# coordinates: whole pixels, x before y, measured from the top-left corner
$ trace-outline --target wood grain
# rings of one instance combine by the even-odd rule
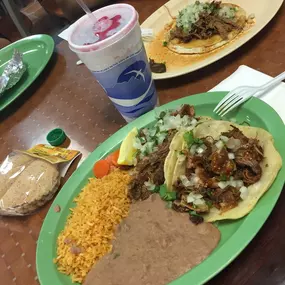
[[[0,160],[4,159],[8,153],[15,149],[26,149],[38,142],[45,142],[45,137],[49,130],[55,127],[60,127],[64,129],[71,141],[71,146],[81,151],[84,158],[109,136],[122,127],[125,123],[108,99],[89,71],[83,65],[76,66],[77,56],[70,51],[66,42],[62,42],[57,47],[51,61],[48,66],[32,86],[10,106],[0,114]],[[161,104],[186,96],[207,91],[231,74],[242,64],[247,65],[270,75],[275,76],[285,70],[285,4],[280,10],[273,20],[260,33],[238,50],[217,62],[207,67],[193,73],[173,79],[156,82]],[[283,193],[268,220],[254,239],[235,261],[208,283],[215,285],[232,284],[241,285],[261,284],[270,285],[283,284],[285,279],[285,224],[283,204],[285,204],[285,194]],[[43,220],[50,206],[50,203],[33,215],[21,218],[9,217],[0,217],[0,268],[1,284],[9,285],[16,284],[31,285],[38,284],[36,275],[35,258],[36,243]],[[161,0],[130,0],[124,1],[134,6],[140,14],[140,23],[165,2]],[[65,181],[75,168],[75,165],[68,173]]]

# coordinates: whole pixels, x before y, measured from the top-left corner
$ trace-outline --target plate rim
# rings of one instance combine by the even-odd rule
[[[141,127],[153,121],[156,113],[164,109],[174,108],[184,103],[202,105],[205,103],[216,103],[228,92],[217,92],[207,92],[181,98],[161,106],[154,110],[147,113],[119,130],[97,147],[71,176],[59,192],[52,204],[46,216],[41,229],[38,240],[36,254],[36,266],[39,279],[42,285],[49,285],[47,279],[43,276],[48,276],[50,283],[52,274],[55,278],[53,281],[60,285],[60,280],[58,277],[59,272],[54,272],[53,264],[49,264],[45,261],[47,254],[47,250],[55,250],[54,238],[46,233],[56,229],[61,216],[53,211],[53,207],[58,204],[62,206],[66,205],[70,202],[67,198],[68,191],[73,193],[69,196],[73,199],[76,195],[76,190],[79,185],[87,175],[95,161],[103,156],[116,147],[121,141],[121,136],[129,131],[135,126]],[[273,186],[277,188],[277,194],[270,201],[270,205],[267,205],[260,213],[258,205],[244,218],[244,221],[239,228],[219,250],[211,253],[212,258],[207,258],[200,264],[170,283],[174,285],[187,285],[191,279],[191,284],[203,284],[208,281],[221,271],[228,265],[241,253],[257,234],[271,213],[280,195],[283,188],[285,177],[285,166],[283,166],[274,182],[269,189]],[[257,98],[253,98],[243,105],[249,105],[266,106],[270,117],[273,117],[274,125],[277,125],[285,130],[285,125],[274,109],[264,102]],[[284,163],[285,160],[285,151],[281,152],[282,149],[278,149]],[[280,136],[277,141],[285,140],[285,131]],[[234,241],[239,241],[239,244],[234,246],[234,250],[230,247]],[[244,233],[243,228],[247,227],[250,225],[251,230]],[[224,258],[216,262],[221,254]],[[46,268],[50,268],[52,272],[45,272]],[[47,240],[44,246],[43,238]],[[73,187],[73,191],[68,190]]]
[[[22,43],[28,42],[41,41],[46,44],[47,48],[45,49],[47,53],[45,57],[45,61],[39,67],[39,68],[33,77],[33,79],[27,85],[23,86],[22,87],[14,96],[10,99],[4,103],[0,103],[0,112],[4,110],[5,108],[11,104],[21,95],[25,92],[38,77],[44,69],[50,60],[54,50],[55,45],[54,41],[52,37],[46,34],[36,34],[38,35],[34,35],[27,37],[24,38],[12,43],[5,47],[0,51],[0,54],[5,52],[11,49],[14,45],[18,45]]]
[[[278,0],[280,1],[278,5],[277,10],[273,13],[272,17],[267,20],[264,25],[259,27],[249,38],[235,46],[235,48],[233,47],[227,52],[223,55],[216,57],[206,61],[204,64],[200,65],[193,69],[189,70],[185,70],[181,72],[177,72],[168,74],[167,72],[165,73],[153,73],[152,71],[152,76],[154,80],[161,80],[173,78],[177,77],[191,73],[208,66],[216,62],[229,55],[240,48],[245,44],[251,40],[269,24],[276,15],[284,2],[284,0]],[[155,13],[164,6],[172,2],[177,2],[182,1],[184,0],[169,0],[157,9],[146,19],[144,21],[141,25],[141,28],[145,28],[145,29],[149,28],[147,25],[148,20],[152,17],[154,13]],[[219,51],[217,51],[217,54],[219,54]],[[230,2],[229,0],[225,2]]]

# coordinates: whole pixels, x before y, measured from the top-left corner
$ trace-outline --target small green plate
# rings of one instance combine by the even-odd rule
[[[212,111],[219,101],[225,96],[226,92],[212,92],[186,97],[159,107],[156,111],[152,111],[144,115],[121,129],[98,147],[82,164],[75,172],[60,191],[52,205],[46,217],[41,230],[37,246],[37,271],[41,285],[73,285],[70,278],[58,272],[53,260],[56,256],[56,246],[57,236],[64,227],[68,214],[70,213],[69,208],[76,206],[73,202],[74,197],[78,195],[82,188],[87,182],[89,177],[92,177],[92,169],[94,162],[106,155],[110,152],[119,147],[121,142],[130,130],[135,126],[140,128],[150,124],[154,121],[156,114],[163,110],[176,108],[183,103],[194,104],[197,115],[206,115],[218,119]],[[282,190],[285,178],[285,168],[283,166],[271,187],[260,200],[252,211],[245,217],[237,220],[218,222],[217,225],[221,233],[221,239],[218,246],[206,260],[170,284],[174,285],[197,285],[205,283],[224,268],[237,257],[239,253],[243,250],[254,237],[260,229],[270,214]],[[285,127],[278,114],[268,105],[259,99],[253,98],[239,108],[235,114],[230,114],[240,123],[244,121],[248,122],[253,126],[264,128],[270,132],[273,136],[275,141],[275,145],[285,162]],[[61,209],[61,213],[56,213],[53,209],[55,205],[60,205]]]
[[[23,60],[27,67],[26,71],[18,83],[10,89],[5,91],[4,93],[0,95],[0,112],[11,103],[26,90],[39,75],[45,67],[49,61],[53,52],[54,48],[54,41],[50,36],[46,35],[34,35],[20,40],[0,50],[0,76],[8,62],[12,57],[14,49],[19,50],[23,55]]]

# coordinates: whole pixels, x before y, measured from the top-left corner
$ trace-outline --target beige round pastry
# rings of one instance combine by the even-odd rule
[[[14,179],[12,184],[8,185],[4,195],[0,199],[0,215],[23,215],[31,213],[51,199],[58,187],[60,182],[60,177],[59,172],[56,166],[51,164],[50,163],[40,159],[35,159],[25,167],[25,169]]]

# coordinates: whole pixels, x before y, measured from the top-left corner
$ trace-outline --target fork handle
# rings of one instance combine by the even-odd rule
[[[285,79],[285,72],[283,72],[276,77],[271,80],[265,84],[261,86],[260,85],[260,89],[267,89],[276,85],[281,82]]]

